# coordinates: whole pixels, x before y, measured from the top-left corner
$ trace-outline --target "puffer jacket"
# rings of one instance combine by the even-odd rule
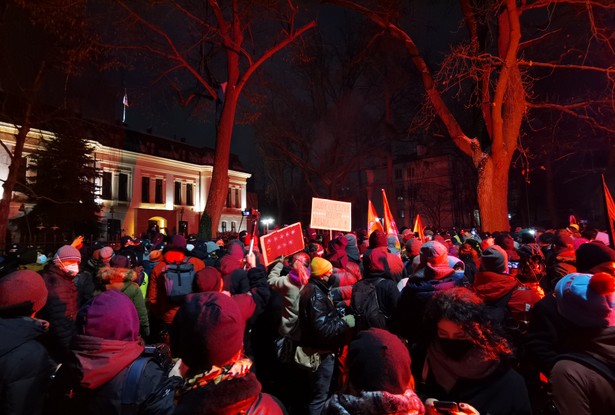
[[[344,345],[350,334],[350,328],[346,322],[339,316],[336,308],[329,296],[329,287],[327,283],[315,277],[311,277],[308,283],[301,291],[299,305],[299,314],[300,344],[317,350],[321,352],[335,352],[339,348]]]
[[[546,267],[547,269],[546,282],[540,284],[546,291],[552,291],[559,280],[569,274],[577,272],[576,263],[576,254],[574,250],[563,248],[563,249],[555,251],[548,257]]]
[[[167,265],[173,261],[180,262],[184,260],[187,256],[183,250],[175,249],[171,249],[164,254],[164,261],[157,264],[154,268],[148,284],[148,301],[150,305],[150,310],[152,314],[163,321],[166,325],[171,325],[174,318],[180,306],[169,301],[166,290],[164,272]],[[204,262],[195,257],[188,257],[188,261],[194,265],[194,271],[197,272],[205,267]]]
[[[48,324],[43,321],[31,318],[22,317],[16,318],[0,319],[0,367],[0,413],[4,415],[31,414],[35,415],[41,413],[43,402],[44,391],[50,377],[52,370],[48,357],[48,352],[38,339],[45,331]]]
[[[182,395],[178,399],[175,415],[230,415],[235,414],[258,415],[282,415],[286,413],[282,405],[272,396],[261,392],[262,386],[253,373],[249,373],[245,376],[216,383],[212,382],[206,386],[194,390]]]
[[[44,341],[52,358],[58,363],[62,363],[68,356],[69,344],[76,331],[75,322],[77,312],[78,292],[72,278],[54,264],[52,262],[42,273],[48,292],[48,298],[45,306],[37,313],[37,317],[49,322],[50,325],[48,334],[44,337]]]
[[[139,317],[140,325],[140,333],[142,337],[149,336],[150,331],[148,315],[144,300],[139,287],[136,282],[138,275],[133,269],[125,268],[101,267],[98,273],[99,280],[103,283],[106,290],[114,289],[123,293],[128,296],[135,306]]]
[[[513,290],[512,294],[508,302],[507,307],[511,317],[518,321],[527,320],[529,317],[529,312],[536,302],[542,298],[542,295],[535,290],[520,283],[513,277],[509,275],[492,272],[479,272],[475,277],[472,287],[475,293],[487,303],[492,303],[496,302]]]

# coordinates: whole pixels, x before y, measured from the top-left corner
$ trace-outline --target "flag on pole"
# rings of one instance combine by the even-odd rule
[[[127,94],[126,90],[125,93],[123,97],[123,102],[122,100],[124,107],[128,108],[129,106],[127,95]]]
[[[608,221],[608,225],[609,225],[608,229],[610,233],[610,243],[612,247],[613,245],[615,234],[615,204],[606,184],[604,177],[602,174],[602,179],[605,199],[606,209],[606,214]]]
[[[387,236],[391,236],[391,235],[395,236],[396,244],[396,249],[401,251],[401,246],[398,235],[399,233],[395,222],[389,206],[385,191],[384,189],[381,189],[382,193],[384,214],[384,222],[385,232]]]
[[[424,239],[424,228],[419,214],[417,214],[414,224],[413,233],[414,231],[417,235],[418,233],[418,238],[423,241]]]
[[[378,219],[378,215],[371,201],[372,200],[368,200],[368,228],[367,226],[368,233],[368,237],[372,232],[376,230],[380,230],[384,232],[382,225]]]

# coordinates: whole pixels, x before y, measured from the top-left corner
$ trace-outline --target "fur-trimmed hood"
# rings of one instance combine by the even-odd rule
[[[106,285],[117,283],[122,283],[136,281],[138,276],[138,275],[134,270],[127,268],[115,268],[106,266],[99,269],[98,276],[101,281]]]
[[[370,415],[421,415],[425,413],[424,405],[414,391],[407,389],[403,394],[397,395],[382,391],[363,391],[358,395],[334,394],[325,404],[323,411],[323,415],[351,415],[355,414]]]

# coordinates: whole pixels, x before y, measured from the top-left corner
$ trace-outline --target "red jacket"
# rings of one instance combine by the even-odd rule
[[[515,278],[506,274],[500,274],[492,272],[478,272],[473,282],[472,287],[476,294],[486,302],[494,302],[500,299],[514,289],[514,291],[508,303],[508,309],[512,317],[518,320],[526,320],[529,313],[529,309],[526,313],[526,304],[529,304],[529,308],[532,308],[536,302],[543,298],[538,292],[522,284]]]

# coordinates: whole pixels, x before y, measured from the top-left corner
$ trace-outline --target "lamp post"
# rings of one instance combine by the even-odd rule
[[[261,221],[261,223],[265,225],[266,229],[266,232],[264,233],[268,234],[269,229],[269,225],[273,224],[274,223],[274,219],[272,218],[263,218]]]

